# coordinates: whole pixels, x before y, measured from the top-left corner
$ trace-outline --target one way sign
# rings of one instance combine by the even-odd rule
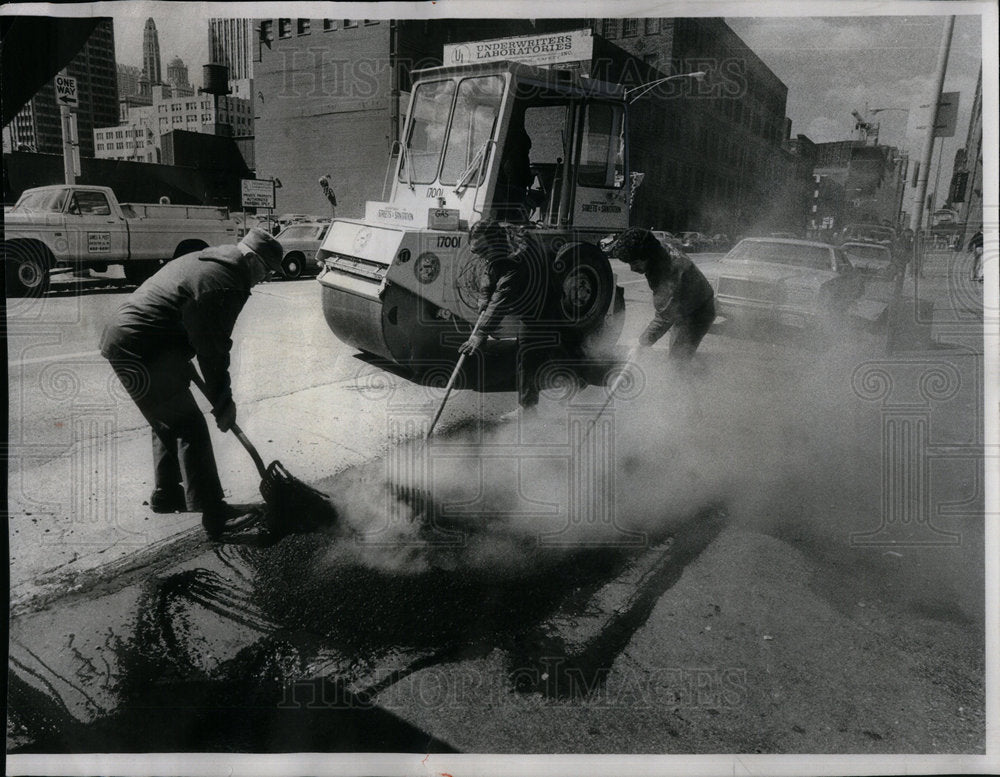
[[[63,75],[57,75],[55,79],[55,85],[57,102],[68,107],[78,107],[79,103],[77,87],[77,81],[75,78]]]

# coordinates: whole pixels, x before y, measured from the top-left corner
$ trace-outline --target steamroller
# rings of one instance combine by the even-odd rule
[[[560,321],[553,323],[558,335],[590,347],[615,343],[624,317],[624,295],[599,241],[628,227],[630,193],[624,87],[582,77],[577,73],[505,61],[487,64],[437,67],[416,71],[404,130],[392,150],[381,201],[367,201],[363,219],[335,219],[317,255],[324,316],[335,336],[353,347],[412,369],[451,358],[475,323],[482,266],[467,244],[469,228],[483,218],[518,222],[544,253],[545,281],[558,292]],[[530,187],[521,187],[513,204],[506,178],[506,154],[526,151],[525,132],[530,140]],[[510,315],[496,337],[514,336],[517,320]]]

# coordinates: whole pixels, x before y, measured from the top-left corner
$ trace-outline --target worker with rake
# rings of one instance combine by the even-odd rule
[[[153,512],[202,511],[202,525],[209,536],[216,539],[225,529],[227,523],[241,516],[240,511],[225,503],[206,421],[190,390],[193,370],[190,360],[196,356],[219,430],[228,432],[237,420],[229,370],[232,330],[253,286],[281,269],[282,249],[280,243],[263,230],[253,228],[238,244],[212,247],[174,259],[145,282],[124,302],[104,330],[100,350],[153,430],[154,488],[148,502]]]
[[[488,219],[476,223],[470,230],[470,250],[484,261],[480,283],[479,319],[476,328],[459,350],[464,355],[471,356],[480,350],[487,336],[495,333],[506,316],[515,314],[519,319],[516,375],[519,409],[503,416],[506,421],[519,416],[526,419],[536,414],[540,391],[539,373],[561,343],[558,328],[558,296],[551,286],[544,264],[542,248],[536,244],[524,226]]]
[[[610,245],[609,254],[629,265],[632,270],[644,275],[653,294],[654,318],[639,337],[638,347],[650,347],[673,328],[669,359],[683,362],[690,360],[715,319],[714,291],[705,276],[683,252],[665,247],[656,238],[651,231],[640,228],[628,228]]]

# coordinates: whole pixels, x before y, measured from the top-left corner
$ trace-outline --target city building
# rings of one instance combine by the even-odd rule
[[[230,80],[253,79],[254,48],[258,45],[258,39],[254,32],[254,23],[252,19],[220,18],[209,19],[208,40],[209,60],[213,63],[224,64],[228,67]]]
[[[787,88],[721,19],[511,19],[387,20],[271,18],[254,21],[260,42],[254,67],[256,156],[258,177],[281,177],[280,209],[320,212],[325,208],[317,177],[329,173],[339,200],[338,213],[354,217],[363,213],[365,200],[380,199],[389,153],[407,107],[412,70],[442,64],[444,45],[588,29],[595,43],[586,63],[561,63],[559,67],[584,67],[590,76],[635,86],[668,75],[706,71],[705,80],[683,79],[653,90],[630,106],[631,168],[646,175],[633,204],[632,223],[672,230],[692,230],[736,236],[763,223],[782,229],[787,209],[769,205],[795,169],[795,161],[782,146],[787,134],[784,112]]]
[[[253,134],[253,120],[249,101],[229,95],[216,96],[207,94],[180,96],[173,96],[171,87],[162,85],[153,89],[152,105],[129,108],[125,120],[118,125],[95,130],[93,140],[96,158],[152,162],[160,162],[163,157],[163,136],[173,131],[182,131],[230,137],[245,137]]]
[[[140,85],[140,78],[142,74],[142,69],[133,65],[127,65],[119,63],[117,66],[117,79],[119,99],[138,96],[141,94]]]
[[[143,37],[143,71],[150,85],[157,85],[163,83],[161,68],[160,50],[157,30],[153,18],[148,18],[145,23]]]
[[[193,86],[189,83],[188,76],[188,69],[180,57],[176,56],[168,63],[166,81],[172,88],[172,94],[176,97],[192,96],[195,92]]]
[[[980,67],[970,118],[969,127],[960,165],[956,166],[950,190],[949,205],[958,211],[958,223],[965,225],[964,242],[983,226],[983,187],[982,72]]]
[[[894,147],[872,144],[864,140],[847,140],[816,144],[816,162],[813,172],[817,185],[814,191],[815,206],[810,217],[811,228],[839,230],[851,223],[883,224],[895,227],[900,225],[902,198],[906,183],[908,157]]]
[[[65,68],[65,74],[76,79],[79,104],[74,110],[77,120],[80,156],[87,157],[94,156],[94,129],[117,124],[119,115],[118,96],[118,76],[115,59],[114,30],[112,20],[108,18],[100,21],[81,50]],[[54,81],[49,81],[16,116],[9,127],[10,142],[13,149],[34,151],[40,153],[63,154],[63,142],[59,108],[56,98]]]

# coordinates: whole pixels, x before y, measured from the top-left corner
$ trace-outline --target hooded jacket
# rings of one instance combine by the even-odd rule
[[[118,310],[105,329],[101,341],[101,353],[107,358],[130,358],[146,363],[173,358],[187,362],[195,356],[215,406],[220,407],[231,399],[231,384],[229,372],[232,331],[253,285],[249,268],[237,245],[224,245],[185,255],[170,262],[140,286]]]
[[[658,258],[650,260],[645,275],[648,284],[653,294],[654,317],[638,340],[643,345],[651,345],[660,339],[676,322],[690,319],[705,305],[714,299],[714,290],[703,274],[684,253],[670,250],[670,264]]]

